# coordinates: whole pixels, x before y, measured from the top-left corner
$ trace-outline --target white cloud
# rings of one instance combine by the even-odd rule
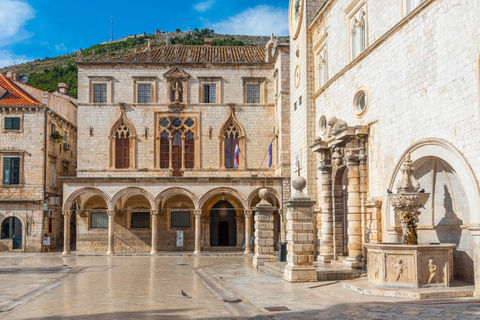
[[[216,2],[216,0],[205,0],[207,1],[202,1],[193,6],[196,11],[203,12],[204,12],[212,8],[212,7]]]
[[[26,31],[24,27],[27,22],[35,17],[35,11],[27,2],[16,0],[0,0],[0,48],[1,48],[13,43],[17,43],[31,36],[32,34]],[[24,55],[17,55],[9,50],[4,49],[0,49],[0,68],[14,64],[18,64],[33,60],[32,58],[29,58]]]
[[[280,8],[264,5],[260,5],[253,8],[250,8],[236,15],[212,25],[215,32],[224,34],[259,35],[267,36],[273,33],[280,36],[288,36],[288,9]]]
[[[35,11],[28,3],[16,0],[0,0],[0,47],[4,46],[11,43],[18,42],[30,36],[30,34],[23,28],[27,21],[33,19],[35,16]]]
[[[30,61],[35,60],[32,58],[30,58],[24,55],[16,55],[6,50],[0,50],[0,68],[1,68],[15,64],[19,64]]]

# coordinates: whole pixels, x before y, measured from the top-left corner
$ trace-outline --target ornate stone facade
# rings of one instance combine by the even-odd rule
[[[264,47],[167,46],[156,49],[148,47],[134,54],[86,61],[80,51],[77,60],[79,68],[79,151],[77,178],[65,180],[65,192],[64,211],[74,210],[77,221],[77,251],[120,252],[153,252],[171,250],[191,250],[197,253],[217,247],[231,247],[239,249],[244,243],[246,253],[251,252],[250,238],[253,234],[252,208],[259,203],[258,191],[263,185],[270,191],[269,202],[272,206],[272,225],[278,242],[281,233],[283,199],[289,196],[290,156],[288,45],[280,43],[273,36]],[[269,146],[272,145],[272,166],[269,167]],[[237,167],[236,152],[239,148]]]

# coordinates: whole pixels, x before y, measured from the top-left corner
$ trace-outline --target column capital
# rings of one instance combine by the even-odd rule
[[[201,209],[196,209],[195,211],[194,209],[194,214],[196,218],[201,218],[202,216],[202,214],[203,210]]]
[[[245,211],[244,209],[244,214],[246,218],[251,218],[253,213],[254,212],[250,209],[246,209]]]
[[[150,210],[151,215],[156,216],[160,215],[159,214],[159,210]]]
[[[115,216],[115,210],[107,210],[107,215],[110,216]]]
[[[66,217],[70,218],[72,214],[72,210],[62,210],[62,214],[66,219]]]

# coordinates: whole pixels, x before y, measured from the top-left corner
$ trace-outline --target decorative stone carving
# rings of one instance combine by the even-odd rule
[[[431,259],[429,259],[428,267],[430,275],[429,278],[428,282],[429,286],[431,284],[433,279],[435,278],[437,267],[433,262],[434,262],[432,257]]]
[[[176,67],[164,74],[168,84],[167,88],[168,88],[167,94],[170,98],[171,104],[168,106],[174,111],[182,111],[186,107],[188,94],[188,81],[191,75]]]

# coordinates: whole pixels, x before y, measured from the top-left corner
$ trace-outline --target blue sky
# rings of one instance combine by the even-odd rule
[[[203,28],[213,29],[218,33],[257,35],[269,35],[273,32],[277,35],[288,35],[288,0],[190,0],[176,1],[154,0],[119,1],[96,0],[0,0],[0,67],[46,57],[54,57],[109,40],[110,34],[110,15],[114,16],[114,38],[120,38],[131,34],[152,33],[157,29],[172,31],[178,28],[188,29]]]

